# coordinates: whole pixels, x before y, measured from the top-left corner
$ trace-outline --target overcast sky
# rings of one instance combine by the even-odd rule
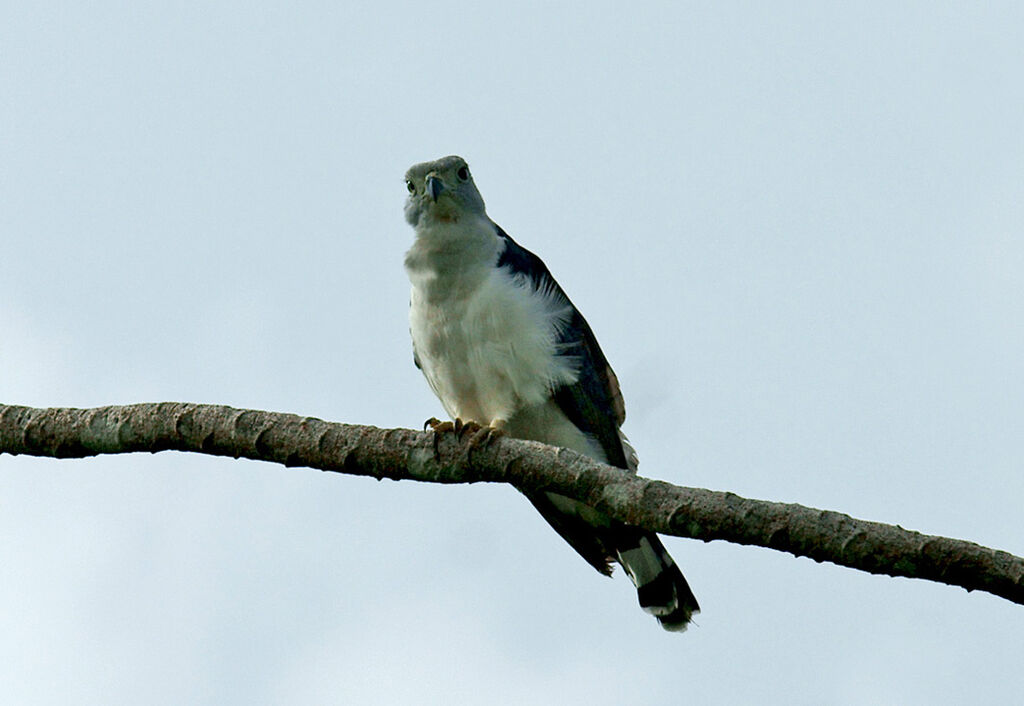
[[[591,324],[621,382],[642,474],[682,484],[825,508],[1024,554],[1024,11],[1018,3],[703,3],[484,4],[439,1],[411,3],[3,3],[0,20],[0,402],[44,406],[83,406],[163,400],[222,403],[388,427],[415,427],[442,410],[411,361],[403,255],[414,235],[402,218],[405,168],[453,152],[468,158],[493,220],[544,260]],[[930,582],[879,577],[757,548],[666,538],[704,610],[685,634],[666,634],[640,610],[628,579],[594,573],[511,488],[382,482],[245,461],[166,453],[67,461],[0,456],[0,680],[7,704],[631,704],[946,704],[1014,702],[1023,691],[1024,606]]]

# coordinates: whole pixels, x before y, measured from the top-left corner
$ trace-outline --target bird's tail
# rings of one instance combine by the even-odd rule
[[[686,580],[656,534],[640,530],[636,530],[616,537],[616,553],[618,560],[636,587],[640,604],[643,610],[655,616],[666,631],[684,631],[693,615],[699,612],[699,606]]]

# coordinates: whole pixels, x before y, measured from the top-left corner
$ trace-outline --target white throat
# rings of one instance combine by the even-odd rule
[[[490,272],[505,245],[497,235],[494,224],[485,216],[461,218],[458,222],[434,222],[416,228],[416,240],[405,256],[405,266],[414,290],[428,302],[438,302],[452,298],[463,298],[478,287]]]

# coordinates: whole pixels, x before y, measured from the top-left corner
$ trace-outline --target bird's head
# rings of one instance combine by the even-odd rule
[[[485,212],[484,202],[474,182],[466,161],[459,156],[449,156],[437,160],[414,165],[406,173],[405,178],[408,195],[405,206],[405,215],[408,222],[414,227],[424,226],[436,223],[456,223],[468,216],[483,216]]]

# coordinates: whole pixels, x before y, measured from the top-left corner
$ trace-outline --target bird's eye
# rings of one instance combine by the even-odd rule
[[[457,171],[457,175],[460,180],[464,182],[469,180],[469,172],[467,166],[463,165]]]
[[[407,189],[410,194],[414,194],[416,189],[414,184],[412,180],[407,179],[406,182]]]

